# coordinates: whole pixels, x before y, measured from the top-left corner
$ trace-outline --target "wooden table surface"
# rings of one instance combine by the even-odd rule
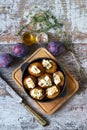
[[[46,1],[44,0],[44,4],[42,4],[43,6],[38,5],[40,4],[37,3],[42,1],[41,0],[37,1],[33,0],[24,2],[23,0],[6,0],[8,1],[1,0],[0,3],[0,22],[1,20],[0,27],[0,54],[7,52],[12,53],[11,49],[14,44],[20,40],[19,38],[14,36],[15,31],[16,31],[19,26],[23,21],[24,17],[29,11],[32,12],[39,11],[41,7],[42,7],[42,10],[50,9],[53,13],[56,12],[56,17],[66,16],[67,20],[68,20],[68,24],[65,24],[68,30],[68,31],[72,32],[75,52],[76,51],[77,52],[82,66],[87,74],[87,23],[86,15],[87,13],[87,5],[85,0],[84,1],[80,0],[75,0],[71,3],[66,0],[66,2],[63,1],[65,0],[56,0],[54,1],[50,0]],[[70,71],[74,70],[75,71],[76,70],[76,74],[74,71],[74,76],[77,75],[77,80],[79,83],[79,89],[77,93],[69,100],[56,112],[52,115],[47,115],[40,111],[37,106],[32,103],[31,104],[36,110],[36,111],[44,117],[49,123],[49,125],[45,127],[42,127],[34,118],[20,103],[16,102],[14,98],[6,91],[6,87],[3,82],[0,81],[0,130],[33,130],[86,130],[87,128],[87,83],[86,81],[83,85],[75,67],[76,61],[75,62],[73,58],[72,60],[70,53],[65,59],[66,65]],[[36,50],[40,47],[39,45],[35,45],[30,47],[30,51],[28,55],[22,58],[19,58],[15,60],[13,65],[6,69],[4,68],[0,68],[0,73],[13,89],[17,90],[18,86],[16,85],[12,79],[12,73],[15,68],[16,68],[28,57]],[[61,60],[61,56],[59,57],[55,57]],[[35,5],[39,7],[35,9]],[[20,90],[18,90],[19,95],[20,94]],[[60,10],[61,14],[57,12],[59,12]],[[80,21],[81,20],[80,24],[78,21]],[[74,12],[77,11],[77,13]],[[67,23],[67,21],[64,22]],[[20,95],[23,96],[23,94]],[[74,15],[72,14],[75,13]]]
[[[44,127],[43,127],[34,119],[32,115],[28,113],[22,105],[15,101],[15,98],[14,98],[6,91],[6,87],[3,82],[0,82],[0,130],[8,130],[6,129],[12,130],[16,129],[17,130],[33,129],[38,130],[59,130],[77,130],[83,129],[81,130],[86,130],[87,126],[87,87],[87,83],[83,84],[79,81],[82,79],[80,78],[78,78],[78,82],[80,82],[79,90],[76,94],[61,107],[57,112],[52,115],[47,115],[40,111],[37,106],[32,103],[31,104],[36,110],[38,112],[51,123],[48,126]],[[4,78],[11,86],[12,87],[17,90],[18,86],[16,85],[12,79],[12,71],[16,68],[31,54],[38,48],[40,47],[36,45],[33,50],[33,47],[30,48],[30,54],[27,56],[23,58],[18,58],[14,63],[14,64],[7,69],[4,68],[0,69],[1,74]],[[73,46],[75,46],[75,50],[78,51],[78,54],[80,58],[81,63],[87,73],[87,44],[77,44]],[[11,49],[13,45],[9,45],[5,46],[6,45],[1,45],[0,48],[1,52],[0,53],[7,51],[11,53]],[[68,57],[70,61],[68,63],[71,68],[70,70],[73,70],[75,65],[72,64],[72,60],[69,54],[69,57]],[[76,75],[76,72],[73,74]],[[58,56],[57,58],[59,59]]]

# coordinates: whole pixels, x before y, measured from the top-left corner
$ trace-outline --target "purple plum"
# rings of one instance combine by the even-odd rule
[[[48,45],[48,50],[55,56],[59,55],[63,52],[64,48],[65,47],[63,47],[61,42],[50,42]]]
[[[12,49],[13,55],[17,57],[21,57],[27,55],[29,51],[29,47],[21,43],[18,43],[14,45]]]
[[[0,66],[1,68],[5,68],[11,65],[13,61],[13,58],[11,54],[7,53],[4,53],[0,55]]]

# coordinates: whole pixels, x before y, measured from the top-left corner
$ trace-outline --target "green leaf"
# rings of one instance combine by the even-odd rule
[[[45,32],[49,30],[49,29],[53,29],[62,28],[63,24],[58,22],[58,21],[54,15],[48,10],[47,11],[43,11],[39,13],[37,13],[33,16],[31,18],[30,24],[29,22],[27,25],[31,24],[35,26],[37,26],[37,24],[39,24],[41,25],[39,30],[38,28],[37,30],[37,27],[34,31],[33,29],[32,32],[41,32],[41,31]],[[21,28],[20,29],[18,35],[24,28],[28,27],[25,25]]]

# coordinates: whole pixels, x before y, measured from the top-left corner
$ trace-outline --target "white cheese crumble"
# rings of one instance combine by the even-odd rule
[[[35,97],[33,98],[38,98],[38,99],[43,96],[42,90],[37,89],[33,89],[31,92],[31,96]]]
[[[43,33],[38,34],[36,37],[36,41],[39,43],[47,43],[48,41],[48,35],[47,34],[42,32]],[[40,27],[39,24],[38,27]]]
[[[47,60],[43,59],[42,63],[43,67],[47,68],[45,69],[50,69],[52,66],[51,62],[53,62],[51,60]]]
[[[33,82],[32,78],[28,78],[27,80],[26,78],[26,83],[29,89],[30,88],[34,88],[35,87],[34,80]]]
[[[31,70],[32,72],[37,74],[41,72],[39,68],[37,66],[33,65],[31,68]]]
[[[58,92],[58,90],[56,86],[51,86],[53,87],[47,88],[46,93],[48,95],[53,95]]]
[[[59,75],[54,73],[53,76],[54,82],[57,86],[61,81],[60,76]]]
[[[38,85],[42,87],[47,86],[52,86],[52,82],[50,78],[48,78],[50,77],[46,75],[45,77],[38,82]]]

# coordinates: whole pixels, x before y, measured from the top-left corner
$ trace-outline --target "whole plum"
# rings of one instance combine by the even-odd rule
[[[3,53],[5,54],[1,54],[0,57],[0,66],[1,68],[5,68],[11,65],[13,61],[13,59],[12,55],[8,53]]]
[[[65,47],[63,47],[61,42],[50,42],[48,45],[48,49],[52,54],[56,56],[59,55],[63,52],[64,48]]]
[[[26,55],[27,53],[28,55],[29,49],[26,45],[25,45],[21,43],[18,43],[14,45],[12,49],[13,55],[17,57],[21,57]]]

